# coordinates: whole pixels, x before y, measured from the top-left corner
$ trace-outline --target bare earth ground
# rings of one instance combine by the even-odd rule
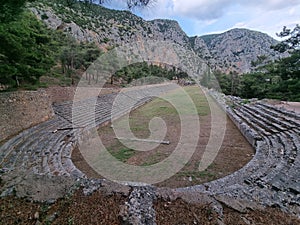
[[[243,167],[246,163],[250,161],[254,153],[253,149],[228,117],[227,120],[225,137],[219,152],[215,160],[205,171],[199,172],[199,163],[208,141],[211,131],[211,119],[206,99],[201,99],[198,109],[200,116],[200,131],[198,145],[193,155],[190,160],[181,171],[168,179],[155,185],[161,187],[169,187],[174,188],[179,187],[190,186],[203,183],[223,177],[234,172]],[[141,138],[147,138],[149,135],[148,125],[149,121],[154,114],[161,117],[167,125],[168,129],[165,140],[171,141],[169,145],[160,145],[156,148],[150,151],[144,152],[140,151],[128,152],[131,155],[127,158],[120,159],[126,163],[134,165],[143,166],[154,164],[161,161],[170,155],[177,146],[181,133],[180,121],[178,115],[173,115],[172,106],[164,102],[154,100],[154,101],[132,112],[130,116],[131,128],[136,137]],[[107,126],[102,126],[99,130],[99,135],[103,144],[113,155],[118,154],[120,150],[127,148],[117,140],[110,122]],[[94,171],[85,161],[78,148],[73,152],[72,159],[75,165],[89,177],[96,178],[102,177]],[[155,113],[151,110],[158,105],[163,111],[155,110]],[[117,123],[122,124],[123,122],[122,117]],[[194,88],[188,88],[192,91],[199,90]]]
[[[284,108],[287,110],[292,111],[298,113],[300,113],[300,102],[278,102],[280,103],[276,103],[273,105],[279,108],[283,107]]]
[[[120,194],[110,194],[98,191],[89,196],[84,196],[79,189],[74,195],[68,198],[60,199],[53,204],[41,203],[35,203],[13,197],[0,198],[0,225],[7,225],[13,224],[20,225],[45,225],[49,224],[62,225],[85,225],[89,224],[94,225],[113,225],[122,224],[119,217],[120,207],[126,201],[126,197]],[[213,225],[217,224],[217,216],[208,205],[188,203],[180,199],[173,201],[167,201],[159,198],[153,205],[157,213],[156,218],[158,225],[193,225],[197,224],[206,225]],[[250,211],[246,213],[241,213],[223,205],[224,211],[224,223],[230,225],[247,225],[251,224],[262,225],[295,225],[300,224],[300,220],[282,212],[277,209],[270,208],[260,211],[261,210]]]
[[[38,225],[43,224],[60,224],[65,225],[77,224],[81,225],[92,224],[104,224],[108,225],[121,224],[119,215],[120,211],[120,207],[128,199],[128,194],[120,193],[115,193],[111,190],[107,191],[100,190],[95,192],[89,196],[84,196],[81,190],[77,190],[74,194],[59,200],[52,204],[48,203],[39,203],[17,198],[13,196],[0,198],[0,225],[19,224],[21,225],[26,224]],[[203,154],[204,148],[207,143],[210,130],[210,121],[211,119],[209,115],[202,115],[200,120],[201,122],[201,131],[197,149],[190,161],[180,172],[164,182],[157,184],[157,186],[177,187],[188,186],[202,183],[225,176],[237,170],[245,165],[251,159],[254,152],[251,147],[229,119],[227,119],[227,126],[225,138],[223,144],[219,153],[212,165],[205,171],[201,173],[197,171],[199,160]],[[158,225],[182,225],[199,224],[203,225],[210,224],[218,224],[218,218],[214,211],[208,205],[202,204],[195,204],[187,202],[181,199],[170,201],[167,199],[158,199],[154,202],[154,206],[156,213],[156,220]],[[262,210],[249,211],[246,213],[241,213],[223,205],[224,212],[224,224],[233,225],[239,224],[244,225],[254,224],[259,225],[295,225],[300,224],[300,220],[277,209],[269,208]],[[144,154],[135,152],[129,157],[120,159],[129,164],[140,165],[146,165],[155,163],[166,157],[172,152],[172,148],[177,144],[179,133],[178,119],[165,116],[164,119],[170,127],[167,134],[167,138],[172,143],[169,145],[164,145],[159,148]],[[113,134],[110,124],[99,129],[99,133],[105,145],[109,147],[112,153],[117,153],[120,146],[117,140],[113,139]],[[73,152],[72,159],[78,168],[84,172],[90,177],[100,177],[84,160],[78,149]],[[150,131],[137,129],[137,136],[146,138]],[[149,120],[146,118],[137,117],[140,122],[134,125],[137,127],[142,123],[148,124]],[[137,110],[131,114],[132,116],[139,111]]]
[[[254,150],[238,130],[229,118],[227,118],[227,122],[226,131],[223,143],[217,156],[213,163],[206,171],[198,172],[198,163],[202,156],[205,149],[210,131],[210,116],[204,116],[201,121],[201,130],[199,144],[189,163],[178,173],[162,183],[156,185],[160,187],[169,187],[173,188],[178,187],[190,186],[203,183],[223,177],[234,172],[243,167],[246,163],[250,161],[254,153]],[[148,152],[137,153],[126,161],[127,163],[137,165],[143,165],[148,159],[153,159],[153,163],[165,158],[172,152],[177,143],[177,139],[179,134],[177,129],[177,132],[170,132],[167,137],[171,141],[171,145],[162,145],[159,149]],[[94,178],[103,178],[89,166],[82,156],[78,148],[73,151],[72,158],[75,165],[89,177]],[[123,146],[116,140],[109,123],[106,127],[100,127],[100,133],[101,139],[105,146],[111,146],[119,148]]]

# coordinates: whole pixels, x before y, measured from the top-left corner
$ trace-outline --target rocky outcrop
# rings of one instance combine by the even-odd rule
[[[281,55],[270,48],[271,46],[279,42],[266,34],[256,31],[245,29],[233,29],[226,32],[219,34],[208,35],[200,37],[206,44],[211,56],[215,60],[212,64],[213,68],[229,74],[230,71],[234,71],[238,73],[243,73],[251,71],[251,62],[256,61],[258,56],[267,56],[266,61],[271,61],[279,57]]]
[[[194,37],[190,37],[190,43],[195,52],[200,56],[205,59],[211,59],[212,57],[210,52],[208,48],[206,43],[205,42],[201,37],[195,36]]]
[[[156,32],[155,33],[159,34],[160,37],[158,38],[165,40],[172,40],[175,44],[179,44],[188,48],[189,49],[191,49],[190,42],[189,44],[189,39],[185,32],[184,32],[180,26],[177,21],[164,19],[156,19],[158,20],[153,20],[149,22],[153,27]]]
[[[193,50],[198,56],[202,58],[214,69],[227,73],[232,72],[243,73],[251,71],[251,62],[256,61],[258,56],[262,57],[267,56],[266,61],[274,60],[280,55],[269,48],[278,42],[266,34],[260,32],[243,29],[233,29],[221,34],[217,34],[191,37],[189,38],[179,25],[177,21],[161,19],[146,21],[128,11],[120,11],[107,9],[103,7],[94,5],[89,9],[82,8],[75,10],[64,5],[49,1],[47,5],[40,3],[31,3],[31,9],[37,17],[45,22],[50,28],[61,30],[70,34],[79,41],[90,42],[94,42],[103,49],[110,49],[111,47],[123,45],[134,41],[141,40],[145,41],[149,40],[158,42],[163,41],[170,41],[187,49],[188,51]]]

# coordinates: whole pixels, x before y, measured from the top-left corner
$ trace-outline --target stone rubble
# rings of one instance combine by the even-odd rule
[[[96,101],[91,99],[73,105],[73,102],[66,102],[54,105],[55,117],[50,120],[24,131],[0,146],[0,169],[2,186],[0,192],[1,196],[17,193],[19,197],[27,197],[43,201],[48,200],[52,201],[69,193],[74,188],[82,187],[84,194],[88,195],[97,190],[105,190],[110,193],[121,193],[128,198],[125,205],[121,206],[120,217],[124,224],[156,224],[153,203],[159,197],[174,199],[178,197],[188,200],[191,194],[196,202],[210,201],[213,207],[219,215],[222,224],[222,203],[240,212],[244,212],[250,209],[260,209],[267,206],[276,207],[300,217],[300,136],[300,115],[294,112],[286,111],[267,104],[263,101],[256,100],[246,101],[236,97],[226,96],[213,91],[209,91],[211,96],[215,99],[242,133],[256,150],[254,157],[245,167],[223,178],[200,185],[182,188],[170,189],[156,188],[149,186],[130,184],[126,185],[114,184],[105,180],[89,179],[75,167],[71,159],[71,155],[80,137],[85,131],[94,126],[98,126],[111,119],[112,114],[114,119],[130,111],[130,104],[122,104],[112,107],[113,102],[116,97],[116,93],[97,97]],[[136,107],[148,101],[157,96],[175,88],[175,86],[170,85],[151,87],[147,89],[135,89],[120,94],[122,102],[129,102],[134,99],[138,99]],[[91,102],[96,102],[96,116],[94,121],[85,117],[84,110]],[[72,107],[79,112],[77,120],[82,128],[78,129],[64,129],[72,127]],[[42,195],[37,189],[42,188],[43,184],[49,186],[54,195],[42,190]]]
[[[119,217],[121,218],[122,224],[139,225],[156,225],[155,218],[155,211],[153,207],[153,202],[156,198],[156,195],[153,187],[149,186],[133,186],[130,194],[127,201],[126,201],[124,206],[122,208],[121,206],[121,211]]]
[[[210,95],[214,97],[243,134],[256,150],[254,157],[246,166],[232,174],[221,179],[210,182],[206,184],[193,187],[193,190],[198,190],[202,192],[205,185],[204,193],[211,195],[221,196],[234,199],[241,202],[255,203],[264,206],[276,206],[287,212],[300,216],[300,160],[300,156],[299,152],[300,148],[300,125],[299,114],[292,112],[282,110],[267,104],[263,101],[253,100],[245,103],[244,100],[236,97],[226,96],[214,91],[210,91]],[[180,191],[189,191],[190,188],[181,188]]]

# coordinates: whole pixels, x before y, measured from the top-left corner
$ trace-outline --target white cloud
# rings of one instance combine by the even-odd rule
[[[254,0],[252,1],[247,1],[249,2],[245,4],[248,4],[254,6],[258,8],[260,8],[264,10],[281,10],[288,7],[300,5],[300,4],[299,0],[264,0],[262,1],[258,0]]]
[[[196,18],[200,20],[206,20],[217,19],[221,17],[227,13],[230,7],[239,6],[243,8],[251,8],[248,10],[260,10],[265,12],[277,10],[281,10],[287,8],[296,7],[294,6],[300,5],[300,0],[258,0],[244,1],[242,4],[241,1],[229,0],[188,0],[190,1],[184,0],[173,0],[173,4],[174,6],[173,11],[175,15],[179,16],[183,16],[187,17]]]
[[[149,6],[149,7],[144,8],[142,11],[143,16],[147,19],[158,18],[172,18],[174,15],[173,5],[173,1],[171,0],[153,0],[152,4],[151,2]]]
[[[178,15],[183,15],[183,16],[196,18],[202,20],[210,20],[215,19],[221,17],[224,13],[226,8],[234,1],[230,0],[189,0],[191,1],[183,0],[173,0],[174,8],[174,14]]]
[[[283,26],[287,26],[291,28],[293,28],[296,24],[300,22],[299,20],[297,21],[298,18],[300,18],[300,5],[293,8],[295,13],[291,14],[290,12],[291,8],[284,8],[279,11],[269,10],[271,11],[263,11],[262,9],[255,11],[254,10],[247,12],[252,14],[250,18],[245,21],[241,22],[238,22],[231,27],[229,28],[237,28],[235,27],[245,28],[262,31],[279,40],[281,39],[276,36],[276,33],[280,32],[282,30]]]
[[[178,20],[182,26],[183,30],[189,34],[187,35],[201,35],[207,33],[214,33],[228,30],[234,28],[246,28],[264,32],[276,38],[276,32],[280,32],[285,25],[291,28],[300,23],[300,0],[213,0],[153,0],[154,2],[151,6],[142,11],[142,15],[146,19],[165,18]]]

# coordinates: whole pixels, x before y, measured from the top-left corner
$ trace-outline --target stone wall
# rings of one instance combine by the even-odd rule
[[[49,87],[45,90],[49,97],[50,96],[52,104],[53,103],[58,103],[67,101],[71,101],[73,100],[76,89],[76,87],[62,87],[57,86],[53,87]]]
[[[23,130],[42,122],[47,120],[54,115],[53,110],[51,104],[51,99],[43,89],[38,91],[24,91],[14,92],[0,93],[0,142],[18,133]]]
[[[260,139],[259,138],[256,132],[250,127],[238,116],[232,111],[231,107],[228,106],[228,103],[226,103],[226,100],[232,102],[237,102],[242,100],[237,97],[230,96],[226,96],[222,93],[212,90],[207,91],[210,95],[226,113],[227,115],[231,120],[237,127],[243,135],[248,141],[251,145],[251,146],[255,148],[256,146],[256,141]]]
[[[52,103],[59,103],[67,101],[73,101],[76,90],[77,87],[63,87],[56,86],[52,87],[45,88],[47,95],[51,97],[50,98]],[[96,94],[102,95],[111,93],[120,91],[119,90],[119,88],[111,88],[103,87],[99,88],[85,87],[87,88],[81,87],[79,93],[80,93],[84,96],[80,96],[81,99],[92,97]],[[78,95],[77,97],[77,101],[79,99]]]

